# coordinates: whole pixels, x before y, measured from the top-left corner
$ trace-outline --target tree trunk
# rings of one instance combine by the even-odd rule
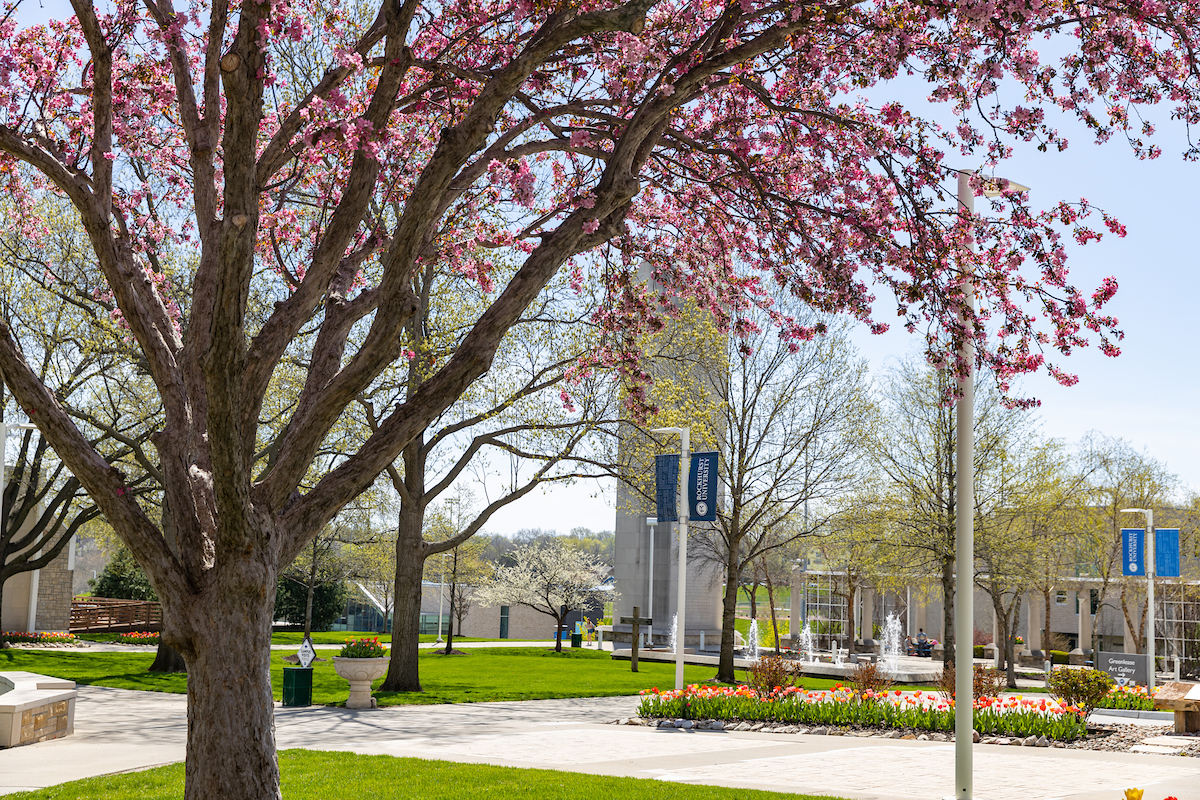
[[[1121,592],[1121,602],[1122,610],[1126,625],[1132,636],[1136,653],[1140,653],[1144,649],[1145,643],[1145,638],[1142,632],[1146,617],[1146,603],[1144,600],[1140,605],[1140,617],[1135,625],[1130,613],[1127,602],[1127,587],[1123,585]]]
[[[740,580],[740,569],[735,550],[731,548],[727,555],[725,591],[722,612],[722,631],[718,667],[715,680],[724,683],[735,683],[734,644],[736,613]]]
[[[1017,594],[1014,599],[1014,606],[1009,611],[1009,615],[1004,622],[1006,634],[1004,655],[1006,660],[1007,687],[1014,690],[1018,688],[1016,677],[1015,650],[1015,628],[1019,622],[1021,606],[1021,595]],[[1009,620],[1011,620],[1013,630],[1009,631]]]
[[[781,654],[778,624],[773,591],[773,584],[768,571],[764,569],[764,577],[768,595],[768,600],[770,608],[770,615],[774,637],[774,649],[776,656]]]
[[[0,618],[2,618],[3,602],[3,592],[5,580],[4,576],[0,574]],[[8,648],[9,644],[6,639],[0,638],[0,650]],[[3,467],[2,459],[2,455],[0,455],[0,467]],[[0,420],[2,420],[2,414],[0,414]]]
[[[562,613],[561,615],[555,615],[554,617],[556,626],[555,643],[555,652],[560,653],[562,652],[562,639],[564,623],[566,613]],[[678,646],[682,648],[682,642],[679,642]]]
[[[148,669],[149,672],[168,673],[188,673],[187,664],[182,654],[160,640],[154,662]]]
[[[422,583],[425,549],[421,534],[422,515],[402,507],[396,545],[396,570],[394,590],[392,641],[389,668],[381,689],[389,691],[423,692],[419,678],[420,613],[422,602]]]
[[[954,560],[943,559],[941,580],[944,598],[943,609],[943,643],[944,664],[955,664],[955,632],[954,623],[955,591]]]
[[[306,590],[306,607],[304,625],[304,638],[311,638],[312,616],[312,612],[315,589],[314,583],[310,580],[307,585]]]
[[[451,584],[450,598],[449,619],[451,624],[447,626],[446,641],[444,652],[445,655],[450,655],[453,649],[452,646],[454,634],[454,613],[456,605],[455,583]]]
[[[268,558],[258,558],[241,570],[223,569],[221,579],[208,586],[202,594],[168,594],[164,599],[164,631],[185,631],[187,637],[167,642],[180,650],[188,663],[188,728],[184,800],[278,800],[281,796],[275,748],[273,705],[270,671],[270,640],[275,594],[263,588],[276,586],[277,575]]]

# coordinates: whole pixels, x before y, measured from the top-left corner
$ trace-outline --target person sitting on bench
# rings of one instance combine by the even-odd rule
[[[920,629],[916,638],[916,655],[922,657],[927,657],[931,655],[931,646],[928,637],[921,628]]]

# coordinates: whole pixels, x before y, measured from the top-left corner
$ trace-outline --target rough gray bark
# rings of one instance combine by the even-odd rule
[[[941,572],[941,584],[943,591],[943,650],[944,664],[955,664],[955,650],[954,601],[956,586],[954,572],[954,559],[942,559]]]
[[[381,687],[384,691],[422,692],[419,676],[419,619],[422,597],[422,580],[426,551],[421,529],[423,513],[403,504],[400,511],[396,547],[396,564],[392,640],[388,673]]]
[[[165,626],[173,627],[177,619],[192,632],[192,641],[218,641],[232,629],[242,632],[236,646],[216,647],[186,646],[182,654],[188,664],[188,735],[184,796],[190,800],[225,800],[236,797],[281,798],[278,767],[275,755],[273,701],[270,677],[270,636],[275,594],[263,588],[275,586],[274,569],[263,559],[250,559],[235,574],[213,584],[186,610],[178,608],[183,596],[164,601]]]
[[[736,553],[731,548],[727,553],[725,590],[722,603],[722,632],[718,668],[715,680],[725,683],[736,683],[734,660],[734,636],[738,595],[740,591],[740,579],[741,565]]]
[[[187,662],[180,653],[170,646],[160,642],[156,654],[155,660],[148,669],[149,672],[168,673],[187,673]]]

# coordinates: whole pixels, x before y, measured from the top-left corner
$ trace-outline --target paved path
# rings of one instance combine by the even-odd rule
[[[276,709],[276,735],[279,748],[299,747],[565,770],[681,782],[833,795],[861,800],[925,800],[953,795],[953,744],[827,736],[681,731],[598,724],[602,721],[633,714],[636,697],[399,707],[362,711],[323,707]],[[183,759],[186,730],[185,696],[80,686],[75,736],[0,752],[0,794],[76,779],[173,762]],[[1141,786],[1153,800],[1172,795],[1187,800],[1200,798],[1200,760],[1161,755],[979,746],[975,748],[975,797],[985,800],[1118,800],[1125,787]]]

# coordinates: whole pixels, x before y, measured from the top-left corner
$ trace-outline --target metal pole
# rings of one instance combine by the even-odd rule
[[[655,522],[649,524],[649,538],[648,605],[647,618],[653,619],[653,595],[654,573],[654,543],[655,529],[657,522],[657,518]],[[648,626],[647,639],[647,647],[652,646],[653,629],[652,624]]]
[[[681,691],[684,687],[685,615],[687,548],[687,530],[689,515],[689,498],[687,494],[687,486],[690,469],[690,427],[680,428],[681,442],[681,455],[679,475],[679,496],[681,500],[679,514],[679,548],[677,610],[675,691]]]
[[[975,349],[972,329],[964,331],[959,353],[966,372],[960,378],[960,395],[956,409],[956,487],[955,534],[956,538],[955,627],[955,796],[958,800],[971,800],[973,793],[973,564],[973,418]],[[958,175],[958,198],[960,214],[969,215],[974,212],[974,196],[969,182],[973,173],[960,171]],[[964,312],[961,318],[964,325],[974,325],[967,313],[974,310],[974,294],[970,263],[964,265],[963,296]],[[967,247],[973,251],[973,239],[968,239]]]
[[[1156,686],[1155,596],[1156,556],[1156,539],[1152,508],[1145,511],[1147,519],[1147,558],[1148,624],[1147,632],[1149,661],[1148,670],[1148,689],[1152,696]]]

